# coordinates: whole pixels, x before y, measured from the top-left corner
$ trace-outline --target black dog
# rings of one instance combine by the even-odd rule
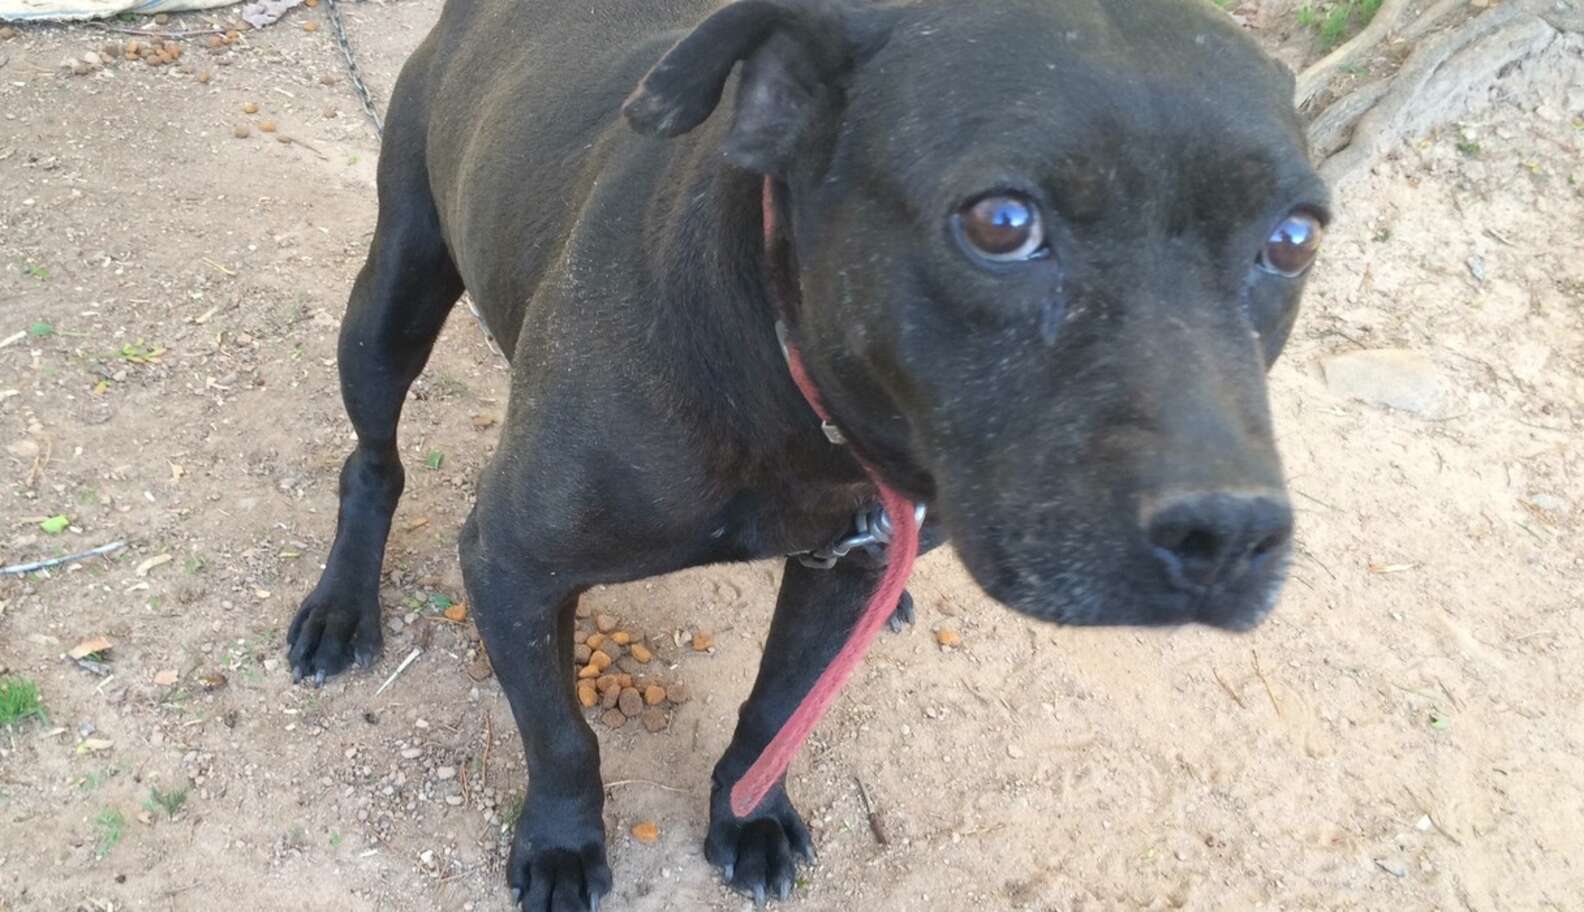
[[[382,647],[378,583],[387,531],[404,482],[395,435],[403,398],[464,287],[513,361],[511,401],[501,443],[461,537],[462,568],[480,631],[521,730],[530,776],[507,876],[528,911],[590,909],[609,891],[596,741],[572,696],[572,616],[581,591],[703,564],[802,554],[836,541],[876,495],[859,459],[907,497],[930,505],[926,539],[950,538],[984,590],[1017,610],[1063,624],[1204,624],[1247,630],[1269,611],[1285,573],[1292,520],[1272,436],[1264,374],[1284,345],[1327,215],[1327,193],[1309,165],[1288,75],[1210,4],[1191,0],[915,0],[741,0],[711,12],[707,0],[454,0],[404,69],[393,95],[379,172],[379,224],[343,323],[339,359],[345,402],[360,441],[343,468],[337,533],[325,574],[290,627],[290,659],[296,674],[317,679],[372,660]],[[739,890],[787,894],[810,835],[779,785],[749,816],[736,817],[725,798],[840,646],[882,571],[876,561],[846,560],[825,571],[788,558],[762,665],[730,746],[715,770],[707,853]],[[832,445],[790,376],[775,326],[783,320],[848,447]]]

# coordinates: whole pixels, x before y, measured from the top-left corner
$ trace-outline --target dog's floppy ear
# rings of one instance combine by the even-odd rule
[[[715,12],[663,56],[624,103],[623,112],[636,131],[669,137],[686,133],[705,121],[716,108],[728,77],[738,61],[744,62],[734,119],[722,152],[738,166],[768,174],[782,174],[808,127],[835,90],[835,83],[851,64],[857,49],[847,13],[833,3],[786,0],[736,0]]]

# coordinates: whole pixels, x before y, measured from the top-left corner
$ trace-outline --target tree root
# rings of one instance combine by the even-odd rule
[[[1409,3],[1387,0],[1367,30],[1304,72],[1297,81],[1301,103],[1321,97],[1337,71],[1371,53],[1396,30],[1398,39],[1419,42],[1392,76],[1361,85],[1314,112],[1307,132],[1322,176],[1336,187],[1357,175],[1405,137],[1427,129],[1473,95],[1487,89],[1518,62],[1537,56],[1552,46],[1562,32],[1584,32],[1584,1],[1568,0],[1509,0],[1432,35],[1434,27],[1454,10],[1466,6],[1466,0],[1440,0],[1398,30]]]

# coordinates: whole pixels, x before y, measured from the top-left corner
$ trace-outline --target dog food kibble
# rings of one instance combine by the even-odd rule
[[[616,676],[616,681],[621,688],[634,687],[633,676],[627,673],[623,673]]]
[[[617,626],[617,622],[615,618],[605,614],[600,614],[595,616],[595,625],[598,632],[602,634],[610,634]]]
[[[223,47],[226,42],[222,35],[213,35],[208,40],[208,46],[213,49],[217,49]]]
[[[672,703],[678,705],[686,703],[690,698],[690,690],[686,684],[680,683],[672,683],[665,688],[667,698]]]
[[[615,729],[621,728],[627,722],[627,716],[614,708],[603,713],[600,718],[602,722],[610,728]]]
[[[623,630],[618,630],[611,634],[611,639],[621,646],[627,646],[634,642],[635,638],[631,632]]]
[[[602,670],[596,665],[591,663],[580,670],[577,676],[580,679],[593,679],[600,675]]]
[[[597,693],[594,687],[585,681],[577,686],[577,693],[580,704],[586,709],[593,708],[598,701]]]
[[[642,713],[640,720],[647,731],[651,733],[657,733],[666,729],[669,723],[668,717],[664,710],[658,707],[651,707]]]
[[[618,679],[616,675],[610,674],[602,674],[595,682],[595,686],[599,691],[603,692],[612,686],[618,684]]]
[[[624,649],[612,639],[607,638],[600,644],[599,651],[603,652],[609,656],[614,661],[622,657],[624,653]]]
[[[242,108],[243,113],[248,114],[254,114],[258,112],[259,108],[255,102],[250,101],[243,103]]]
[[[225,43],[229,44],[234,42],[240,38],[240,33],[236,30],[233,29],[226,32],[224,38]]]
[[[602,691],[601,708],[608,710],[617,708],[621,689],[616,685]]]
[[[936,635],[939,645],[946,648],[955,648],[961,644],[961,635],[956,631],[949,628],[942,628]]]
[[[643,692],[644,702],[650,706],[655,706],[666,700],[666,693],[665,689],[657,685],[649,685]]]
[[[626,688],[620,692],[618,706],[623,713],[629,717],[637,717],[643,710],[643,699],[635,688]]]
[[[273,120],[265,120],[258,125],[259,131],[266,133],[273,133],[277,131],[277,126]]]
[[[650,662],[653,657],[653,655],[649,648],[642,643],[635,642],[630,645],[629,651],[630,655],[638,662],[642,664],[646,664]]]
[[[207,84],[211,79],[211,72],[208,70],[202,70],[197,73],[196,78],[200,84]]]
[[[248,137],[251,133],[250,128],[246,125],[237,125],[234,129],[234,136],[240,139]]]
[[[697,652],[707,652],[714,644],[713,635],[707,632],[699,631],[694,633],[692,640],[692,649]]]
[[[309,21],[304,23],[303,28],[304,32],[316,32],[318,29],[318,23],[314,21]]]
[[[587,664],[591,657],[592,651],[586,644],[578,644],[574,646],[574,659],[579,665],[583,665]]]
[[[659,840],[659,828],[653,821],[644,821],[635,825],[631,830],[633,837],[643,844],[652,846]]]
[[[0,40],[9,40],[15,37],[18,33],[13,27],[5,26],[0,28]]]
[[[573,641],[577,644],[585,644],[589,636],[588,632],[580,629],[574,631]]]
[[[610,665],[613,660],[609,655],[603,652],[597,651],[592,654],[590,660],[589,667],[597,668],[599,673],[603,673]]]
[[[592,633],[587,635],[585,642],[591,649],[598,649],[605,639],[605,635],[600,633]]]

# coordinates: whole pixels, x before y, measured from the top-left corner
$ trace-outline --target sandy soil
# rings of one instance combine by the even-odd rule
[[[1572,59],[1571,86],[1507,96],[1399,152],[1349,192],[1289,353],[1273,375],[1283,446],[1301,514],[1302,555],[1277,615],[1255,634],[1061,630],[1024,620],[986,600],[947,553],[924,560],[914,583],[921,628],[884,639],[793,770],[792,795],[814,824],[821,857],[798,888],[800,909],[1584,909],[1584,648],[1580,478],[1584,473],[1584,82]],[[387,654],[377,668],[316,690],[292,687],[282,657],[283,629],[319,571],[333,527],[336,470],[350,443],[332,364],[337,319],[372,229],[374,143],[325,29],[303,31],[311,11],[212,55],[195,40],[181,60],[211,77],[125,63],[85,76],[61,75],[57,64],[106,40],[88,28],[32,29],[0,45],[0,338],[46,323],[0,351],[0,564],[128,540],[115,556],[0,582],[0,673],[38,681],[49,717],[0,731],[0,909],[501,909],[503,820],[522,793],[524,770],[508,708],[492,678],[479,681],[471,629],[437,617],[438,596],[462,598],[453,542],[477,472],[492,449],[506,376],[465,313],[453,320],[405,412],[409,481],[387,567]],[[716,634],[714,653],[669,649],[666,674],[694,691],[663,734],[600,728],[605,762],[616,910],[740,910],[701,857],[707,777],[753,675],[779,571],[766,564],[694,572],[591,594],[591,604],[662,641],[700,628]],[[1425,356],[1404,381],[1440,391],[1418,414],[1339,397],[1326,380],[1328,358],[1365,349],[1407,349]],[[348,6],[349,23],[379,93],[438,12],[439,0]],[[97,674],[64,654],[94,635],[114,642]],[[878,845],[859,800],[861,777],[891,841]],[[628,833],[642,819],[659,823],[659,843],[640,845]],[[152,789],[188,795],[174,814],[149,802]],[[376,688],[420,645],[425,651],[383,694]],[[935,646],[941,627],[961,632],[959,649]],[[60,513],[72,526],[51,536],[38,523]],[[268,118],[293,144],[258,132]]]

